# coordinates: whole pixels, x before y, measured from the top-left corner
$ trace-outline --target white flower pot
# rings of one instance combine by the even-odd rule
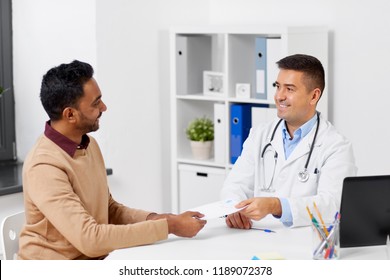
[[[192,154],[193,154],[194,159],[201,160],[206,160],[211,158],[211,153],[213,141],[207,141],[203,142],[199,141],[191,141]]]

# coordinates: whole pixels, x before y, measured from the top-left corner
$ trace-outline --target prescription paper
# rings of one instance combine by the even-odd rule
[[[226,215],[228,215],[239,211],[245,208],[246,206],[241,208],[237,208],[235,207],[239,202],[235,200],[231,199],[225,199],[227,200],[223,200],[207,204],[194,208],[193,208],[188,211],[197,211],[205,215],[202,219],[205,220],[220,218]]]

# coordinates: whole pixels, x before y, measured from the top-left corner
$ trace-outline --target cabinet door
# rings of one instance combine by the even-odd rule
[[[179,181],[180,189],[179,193],[180,199],[179,198],[180,203],[179,210],[182,212],[195,207],[220,200],[220,193],[225,177],[225,170],[221,168],[216,168],[193,165],[181,164],[179,166]]]

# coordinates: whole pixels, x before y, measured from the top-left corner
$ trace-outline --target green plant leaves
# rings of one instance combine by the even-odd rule
[[[186,130],[186,134],[188,139],[192,141],[210,141],[214,140],[214,124],[212,120],[206,117],[201,117],[203,118],[197,118],[190,123]]]

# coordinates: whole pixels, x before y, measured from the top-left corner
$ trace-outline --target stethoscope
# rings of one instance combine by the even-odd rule
[[[274,192],[275,191],[272,187],[274,177],[275,173],[278,155],[278,154],[275,150],[274,157],[274,167],[271,179],[269,184],[266,187],[265,172],[264,155],[266,152],[268,148],[272,146],[271,143],[274,138],[274,136],[278,127],[282,121],[284,119],[280,119],[276,125],[271,135],[270,141],[265,146],[262,151],[261,156],[263,171],[263,186],[260,191],[270,192]],[[316,129],[312,143],[310,149],[309,154],[307,159],[303,170],[298,172],[298,179],[300,182],[304,182],[308,181],[309,177],[309,173],[307,169],[308,167],[313,150],[316,139],[318,133],[320,121],[319,112],[317,112],[317,122]]]

